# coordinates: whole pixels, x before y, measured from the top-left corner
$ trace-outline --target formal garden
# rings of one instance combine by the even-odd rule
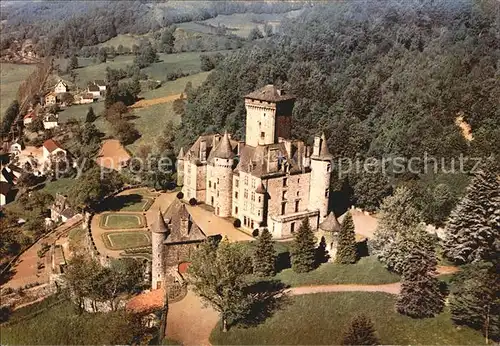
[[[127,231],[125,232],[107,232],[102,235],[103,243],[104,241],[105,246],[111,250],[122,250],[134,248],[139,248],[149,246],[151,245],[151,240],[149,232],[145,231]]]
[[[145,218],[142,214],[126,213],[105,213],[100,215],[100,227],[104,229],[130,229],[141,228],[145,226],[146,222]]]

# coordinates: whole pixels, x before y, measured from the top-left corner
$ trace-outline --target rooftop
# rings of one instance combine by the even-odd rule
[[[52,139],[48,139],[43,143],[43,147],[44,147],[50,152],[52,152],[56,150],[57,149],[62,149],[62,148],[59,143]]]
[[[269,84],[261,88],[246,95],[245,98],[265,101],[272,102],[277,102],[295,99],[293,95],[287,93],[285,90],[279,89],[275,86],[271,84]]]

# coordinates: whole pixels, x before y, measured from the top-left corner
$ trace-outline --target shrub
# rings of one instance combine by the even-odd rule
[[[259,229],[254,229],[252,232],[252,236],[256,237],[259,236]]]
[[[191,198],[189,201],[189,203],[192,207],[193,206],[197,204],[197,200],[195,198]]]
[[[241,221],[240,219],[236,219],[235,221],[234,219],[233,225],[236,229],[237,228],[241,227]]]
[[[176,196],[178,199],[182,199],[184,196],[183,192],[179,191]]]

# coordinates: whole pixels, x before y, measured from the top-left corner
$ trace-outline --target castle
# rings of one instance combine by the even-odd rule
[[[242,228],[252,231],[267,227],[275,239],[291,237],[304,218],[308,218],[313,229],[317,229],[320,223],[324,221],[328,213],[329,190],[332,165],[332,156],[329,152],[324,134],[315,138],[312,149],[301,140],[291,140],[292,114],[295,98],[271,84],[245,96],[246,118],[246,142],[236,141],[227,133],[200,136],[188,150],[181,150],[178,156],[178,179],[182,182],[184,199],[189,200],[193,198],[214,208],[214,213],[221,217],[233,217],[240,220]]]

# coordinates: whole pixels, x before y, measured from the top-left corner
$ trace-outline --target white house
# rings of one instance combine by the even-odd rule
[[[36,116],[35,111],[32,111],[30,112],[24,116],[23,121],[24,126],[28,126],[27,125],[32,123],[32,122]]]
[[[69,89],[68,84],[61,80],[59,80],[57,84],[56,84],[54,88],[54,92],[57,94],[60,94],[65,93],[69,91]]]
[[[63,149],[59,143],[52,139],[47,139],[43,144],[43,159],[46,161],[50,160],[50,156],[58,155],[58,153],[63,153],[63,155],[66,155],[67,151]]]
[[[82,93],[84,94],[76,95],[75,98],[75,104],[88,104],[94,102],[94,98],[93,94],[87,93]]]
[[[58,126],[58,118],[57,114],[48,114],[44,117],[43,122],[44,129],[50,129],[54,128]]]
[[[106,84],[104,80],[96,80],[95,79],[94,84],[98,86],[101,93],[101,96],[104,96],[106,91]]]
[[[99,99],[101,96],[101,91],[98,85],[97,85],[93,83],[89,83],[87,87],[87,93],[92,94],[93,98],[95,99]]]
[[[15,156],[16,156],[22,151],[23,147],[22,143],[19,141],[15,141],[10,145],[10,149],[9,152]]]

